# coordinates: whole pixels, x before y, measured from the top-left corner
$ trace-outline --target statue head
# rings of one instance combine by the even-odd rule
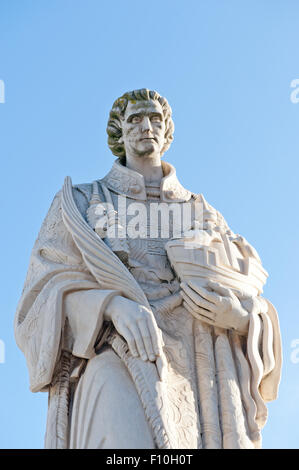
[[[174,125],[173,121],[171,117],[172,111],[170,106],[167,100],[155,91],[144,89],[140,89],[126,93],[115,101],[110,112],[107,129],[108,139],[108,144],[113,154],[125,162],[126,152],[125,146],[130,145],[130,132],[134,137],[134,132],[143,132],[150,137],[148,138],[134,140],[135,150],[140,153],[150,151],[151,147],[157,146],[161,156],[169,148],[173,139]],[[148,127],[144,120],[142,131],[138,128],[144,115],[147,116]],[[127,144],[125,145],[124,138]]]

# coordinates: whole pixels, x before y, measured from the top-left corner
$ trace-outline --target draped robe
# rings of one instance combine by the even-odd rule
[[[240,336],[236,332],[213,327],[196,319],[182,306],[179,294],[179,282],[168,261],[165,250],[166,238],[128,238],[129,249],[128,268],[148,299],[163,337],[168,365],[166,381],[160,382],[154,364],[131,356],[124,342],[104,319],[105,308],[114,295],[127,295],[120,289],[103,289],[92,273],[63,219],[60,191],[56,196],[44,221],[32,252],[29,269],[15,318],[15,334],[18,345],[25,354],[30,378],[30,388],[33,392],[49,391],[49,406],[45,446],[50,448],[83,447],[111,448],[130,447],[186,448],[252,448],[261,446],[261,431],[267,420],[266,402],[276,399],[281,369],[281,347],[279,325],[275,308],[268,301],[268,312],[250,317],[248,336]],[[129,204],[137,201],[147,205],[154,201],[187,204],[195,197],[179,184],[172,166],[163,162],[164,177],[159,192],[146,187],[141,174],[122,166],[117,160],[103,181],[108,188],[116,209],[118,194],[125,195]],[[85,220],[94,185],[87,184],[73,187],[73,196],[78,209]],[[221,214],[217,213],[220,223],[227,226]],[[109,336],[114,335],[114,343],[108,341]]]

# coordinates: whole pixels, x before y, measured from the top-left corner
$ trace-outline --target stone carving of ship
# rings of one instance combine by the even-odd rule
[[[166,245],[167,254],[173,269],[181,281],[187,282],[194,279],[205,288],[209,279],[232,289],[254,296],[262,293],[268,274],[264,268],[256,251],[242,236],[233,234],[229,229],[217,224],[217,212],[209,206],[201,194],[201,201],[202,207],[200,220],[195,220],[190,230],[184,233],[181,238],[172,238]]]

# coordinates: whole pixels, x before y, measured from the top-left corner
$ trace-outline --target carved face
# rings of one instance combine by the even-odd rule
[[[165,140],[165,125],[162,107],[158,101],[149,100],[143,101],[131,102],[128,103],[122,123],[122,140],[124,144],[126,153],[136,156],[143,156],[150,155],[154,153],[160,153],[163,147]]]

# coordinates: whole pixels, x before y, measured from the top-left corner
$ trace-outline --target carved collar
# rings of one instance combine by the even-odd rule
[[[119,194],[122,194],[130,198],[145,201],[147,198],[144,177],[139,173],[122,165],[117,158],[109,172],[101,181],[111,190]],[[170,164],[162,160],[162,168],[164,176],[161,181],[160,190],[160,200],[164,202],[183,202],[188,201],[191,197],[192,193],[180,184],[177,178],[175,168]]]

